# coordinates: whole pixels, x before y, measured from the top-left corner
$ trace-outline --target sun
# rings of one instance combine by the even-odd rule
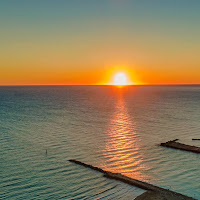
[[[128,85],[127,77],[125,73],[120,72],[120,73],[115,74],[114,77],[113,85],[120,85],[118,86]]]

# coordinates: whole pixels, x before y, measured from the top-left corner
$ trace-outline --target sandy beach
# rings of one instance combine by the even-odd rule
[[[149,191],[146,192],[134,199],[137,200],[188,200],[192,198],[189,197],[180,197],[176,195],[170,194],[165,194],[157,192]]]

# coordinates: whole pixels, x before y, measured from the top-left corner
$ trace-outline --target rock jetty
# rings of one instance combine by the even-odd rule
[[[177,142],[178,139],[174,140],[172,140],[165,143],[161,143],[160,146],[168,147],[171,148],[178,149],[191,152],[196,153],[200,153],[200,147],[189,145],[188,145],[181,143]]]
[[[103,173],[105,177],[123,182],[137,187],[145,190],[150,191],[150,193],[146,192],[147,193],[142,194],[140,199],[140,196],[135,199],[139,199],[137,200],[144,199],[142,196],[143,195],[144,198],[144,195],[146,199],[156,196],[158,200],[181,200],[194,200],[194,198],[188,197],[179,193],[169,190],[156,186],[152,184],[148,183],[135,179],[128,177],[119,173],[113,173],[91,165],[89,164],[83,163],[83,162],[72,159],[71,158],[70,162],[86,167],[99,172]]]

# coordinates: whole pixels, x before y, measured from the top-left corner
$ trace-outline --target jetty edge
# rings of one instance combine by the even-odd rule
[[[200,153],[200,147],[189,145],[178,142],[177,141],[178,139],[174,140],[171,140],[164,143],[160,143],[160,147],[161,146],[177,149],[187,151],[195,153]]]
[[[115,173],[101,169],[101,168],[93,166],[94,165],[87,164],[77,160],[71,159],[68,161],[85,167],[86,167],[99,172],[103,173],[104,177],[105,177],[123,182],[130,185],[135,186],[142,189],[156,193],[156,195],[160,197],[161,200],[162,198],[172,200],[172,199],[177,200],[195,200],[194,198],[186,196],[180,193],[175,192],[170,190],[159,187],[152,184],[135,179],[131,178],[121,174],[122,173]],[[148,192],[147,195],[149,194]],[[150,194],[152,194],[151,192]]]

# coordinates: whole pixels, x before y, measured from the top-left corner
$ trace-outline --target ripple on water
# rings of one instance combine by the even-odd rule
[[[191,138],[198,138],[200,126],[200,112],[199,108],[200,92],[200,87],[133,87],[117,89],[113,87],[92,87],[71,86],[67,87],[22,87],[0,88],[0,199],[20,199],[122,199],[133,199],[144,191],[113,180],[107,179],[97,172],[69,163],[68,159],[76,159],[110,171],[117,172],[167,188],[200,199],[200,168],[199,155],[157,146],[161,142],[178,138],[183,142],[193,145],[199,145],[199,141],[192,141]],[[12,95],[16,93],[21,95]]]

